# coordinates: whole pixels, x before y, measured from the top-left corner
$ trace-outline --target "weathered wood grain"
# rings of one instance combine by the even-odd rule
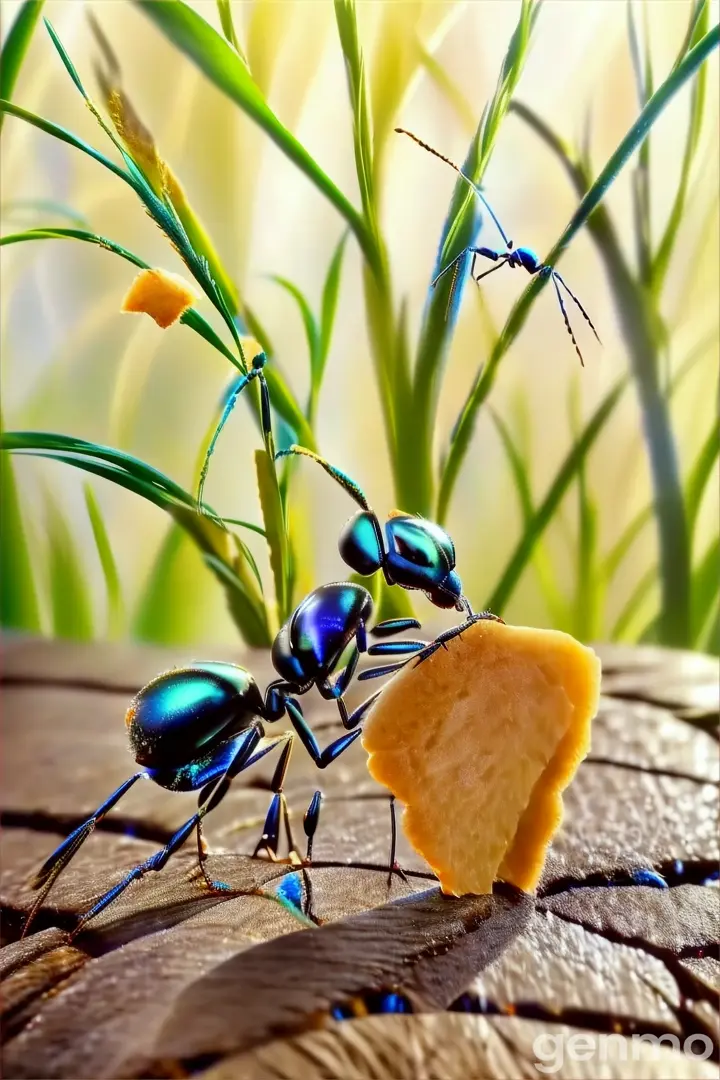
[[[122,721],[129,697],[156,673],[194,658],[192,653],[122,646],[83,647],[16,639],[5,647],[3,670],[2,874],[4,1075],[10,1078],[159,1076],[347,1078],[512,1078],[537,1076],[537,1036],[615,1033],[614,1058],[563,1062],[554,1075],[571,1078],[717,1077],[717,1063],[633,1042],[632,1035],[708,1036],[717,1056],[720,890],[711,882],[718,863],[717,663],[708,658],[654,649],[602,648],[607,673],[590,755],[566,795],[566,819],[551,851],[537,898],[500,890],[492,898],[442,898],[428,869],[400,838],[400,861],[409,874],[388,887],[389,801],[368,776],[359,744],[321,775],[301,748],[295,753],[286,787],[299,836],[303,811],[316,786],[326,791],[313,866],[305,879],[289,866],[250,859],[270,799],[271,756],[237,779],[225,802],[207,821],[210,875],[231,885],[232,893],[209,895],[197,878],[192,846],[128,891],[69,945],[65,933],[98,895],[161,845],[195,807],[195,796],[170,794],[147,782],[136,786],[93,835],[60,879],[28,940],[17,940],[33,897],[27,881],[54,846],[133,770]],[[310,694],[302,704],[323,745],[339,733],[334,706]],[[366,1016],[386,990],[398,991],[414,1016]],[[671,887],[663,890],[634,883],[633,873],[650,869],[665,875]],[[262,683],[271,677],[264,654],[242,657]],[[297,884],[316,926],[293,905],[291,883]],[[335,1006],[358,1019],[333,1021]],[[231,649],[214,658],[239,660]]]

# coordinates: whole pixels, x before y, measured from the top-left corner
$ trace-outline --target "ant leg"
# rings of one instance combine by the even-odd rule
[[[559,287],[555,279],[555,274],[551,272],[550,276],[554,286],[559,304],[566,328],[570,336],[576,352],[580,360],[582,366],[584,367],[584,360],[573,331],[569,319]]]
[[[407,882],[407,876],[397,862],[396,857],[397,835],[397,824],[396,817],[395,796],[391,794],[390,799],[391,831],[391,842],[388,879],[388,888],[391,889],[393,874],[397,873],[403,880]]]
[[[321,790],[316,790],[304,816],[303,826],[307,839],[306,857],[302,865],[302,872],[305,888],[306,901],[304,913],[315,922],[312,912],[312,882],[306,867],[312,863],[312,852],[314,836],[317,829],[323,796]]]
[[[359,682],[367,681],[371,679],[382,677],[385,675],[394,673],[402,668],[408,663],[410,658],[397,663],[385,665],[367,669],[363,671],[358,675],[357,680]]]
[[[502,259],[489,269],[473,278],[477,285],[482,279],[486,277],[493,272],[499,269],[507,263],[507,259],[503,257]]]
[[[76,828],[55,850],[45,862],[31,883],[31,888],[41,890],[24,923],[21,938],[25,937],[36,915],[57,879],[92,832],[95,827],[137,781],[147,775],[143,770],[128,779],[109,796],[86,821]]]
[[[283,786],[289,763],[295,737],[292,732],[287,732],[278,738],[286,741],[279,759],[271,783],[271,789],[274,794],[265,821],[262,834],[253,853],[253,857],[257,857],[262,849],[266,850],[271,860],[276,861],[281,822],[285,825],[286,830],[289,834],[289,839],[292,849],[292,834],[289,825],[289,817],[286,800],[283,791]]]
[[[288,698],[285,703],[288,715],[297,734],[308,753],[318,768],[323,769],[329,765],[361,735],[361,729],[357,728],[338,738],[322,751],[321,751],[314,735],[304,717],[299,703],[293,699]]]
[[[557,271],[552,271],[553,275],[562,285],[573,300],[588,323],[599,343],[602,344],[601,340],[597,331],[589,315],[575,294],[574,294],[565,281]]]
[[[102,911],[118,897],[127,887],[150,871],[160,871],[173,853],[179,849],[194,829],[206,811],[202,809],[192,816],[173,836],[165,847],[129,872],[119,883],[105,893],[80,919],[70,935],[70,941],[81,931],[88,922]]]
[[[430,286],[431,288],[435,288],[438,283],[445,274],[452,270],[467,253],[473,250],[471,247],[466,247],[441,270],[432,280]]]
[[[385,620],[379,623],[370,631],[370,635],[374,637],[386,637],[413,629],[421,629],[421,624],[417,619],[411,618],[396,618]]]
[[[323,796],[321,791],[317,790],[314,794],[303,819],[303,826],[305,834],[307,838],[307,846],[305,862],[312,863],[312,850],[315,833],[317,829]]]
[[[399,655],[416,652],[430,643],[426,641],[413,640],[403,640],[391,642],[389,641],[372,645],[368,650],[368,656]]]
[[[252,763],[254,750],[261,739],[263,732],[260,723],[252,726],[243,738],[231,763],[210,792],[206,802],[198,810],[171,838],[161,850],[134,868],[118,883],[101,896],[98,900],[80,919],[70,935],[71,940],[84,928],[87,923],[107,907],[135,881],[141,878],[150,871],[158,872],[163,869],[169,858],[180,848],[195,829],[199,821],[216,807],[228,791],[232,780],[237,774]],[[212,785],[208,784],[203,791],[207,792]]]
[[[488,611],[474,614],[459,625],[440,634],[415,657],[417,666],[432,655],[441,647],[447,649],[447,642],[457,636],[461,636],[473,623],[480,621],[493,621],[504,623],[504,620]]]

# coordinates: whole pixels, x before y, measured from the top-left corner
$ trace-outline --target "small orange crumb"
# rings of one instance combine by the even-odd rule
[[[193,304],[198,295],[186,280],[179,275],[159,269],[143,269],[137,274],[123,300],[120,311],[127,313],[147,313],[163,329],[167,328],[177,321]]]
[[[404,804],[403,827],[410,842],[437,873],[443,891],[457,895],[489,892],[498,877],[528,891],[534,888],[540,878],[548,846],[562,819],[562,794],[589,748],[591,721],[597,709],[601,666],[596,655],[570,636],[557,631],[515,627],[492,621],[477,621],[416,667],[413,661],[392,679],[368,714],[362,738],[371,774]]]

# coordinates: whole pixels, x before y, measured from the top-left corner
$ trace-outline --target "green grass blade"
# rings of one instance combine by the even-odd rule
[[[13,468],[8,455],[0,454],[0,625],[8,629],[37,633],[42,630],[37,597],[32,555],[23,520]]]
[[[66,70],[93,115],[124,161],[126,169],[117,171],[134,190],[148,212],[176,249],[205,294],[221,315],[231,333],[239,355],[240,367],[244,371],[244,357],[237,329],[223,289],[228,290],[231,304],[237,300],[234,286],[227,277],[204,230],[187,203],[179,184],[175,183],[175,193],[180,209],[193,235],[197,247],[193,245],[166,186],[148,173],[142,163],[130,152],[103,118],[86,91],[70,58],[51,23],[45,18],[46,28]],[[93,23],[96,35],[105,53],[111,52],[109,43],[102,34],[97,23]],[[222,287],[218,286],[211,273],[211,261]]]
[[[6,100],[0,100],[0,116],[7,114],[22,120],[86,154],[122,179],[136,190],[135,184],[127,172],[93,147],[67,130],[27,110],[21,108]]]
[[[604,558],[602,572],[606,584],[610,584],[635,541],[642,532],[645,526],[654,518],[654,507],[652,502],[638,512]]]
[[[408,591],[397,585],[388,585],[382,574],[377,574],[377,595],[375,599],[375,623],[396,618],[415,617],[415,612]],[[368,579],[358,578],[360,584],[366,585]]]
[[[577,477],[578,469],[610,417],[619,398],[627,385],[627,378],[623,377],[617,382],[601,402],[563,462],[543,501],[536,509],[490,597],[487,607],[494,612],[501,614],[512,594],[533,552],[535,545],[554,516],[555,512],[573,480]]]
[[[241,46],[235,30],[232,12],[231,0],[216,0],[217,7],[222,29],[226,38],[238,54],[245,65],[248,66],[247,58]]]
[[[288,293],[296,302],[302,319],[309,353],[311,372],[316,367],[320,332],[308,300],[297,286],[286,278],[279,275],[271,275],[271,279]]]
[[[519,448],[514,441],[509,428],[494,409],[490,409],[490,414],[501,440],[511,471],[523,518],[524,527],[527,528],[533,516],[534,510],[533,501],[528,471]]]
[[[610,639],[614,641],[621,640],[627,640],[629,628],[639,612],[657,581],[659,576],[657,566],[651,566],[641,577],[620,613],[610,632]]]
[[[148,18],[224,93],[245,111],[330,201],[350,225],[369,261],[375,261],[374,247],[363,218],[321,168],[305,148],[284,126],[272,111],[240,58],[226,41],[199,15],[180,0],[135,0]]]
[[[204,561],[225,588],[228,603],[231,614],[237,625],[242,627],[243,637],[248,645],[259,648],[270,648],[273,639],[265,615],[265,611],[253,603],[242,580],[234,570],[215,556],[209,554],[204,556]]]
[[[397,445],[405,451],[400,460],[406,508],[427,514],[431,512],[433,481],[432,449],[440,384],[455,326],[460,302],[468,274],[469,260],[467,256],[459,259],[457,271],[447,272],[430,292],[420,332],[414,380],[414,408],[408,411],[412,429],[407,433],[402,432]],[[538,7],[529,0],[523,0],[518,20],[502,64],[495,93],[488,106],[467,152],[461,171],[476,185],[480,185],[491,157],[498,134],[523,68],[529,45],[533,11]],[[462,179],[458,178],[442,233],[433,278],[449,265],[475,239],[482,210],[477,194]]]
[[[49,580],[49,589],[53,631],[56,637],[81,641],[93,640],[93,620],[91,603],[85,571],[72,534],[62,513],[46,491],[46,518],[47,560]]]
[[[700,70],[692,92],[689,123],[679,182],[674,201],[656,254],[652,264],[650,278],[653,291],[656,296],[660,294],[665,280],[671,257],[682,223],[687,197],[691,170],[700,137],[705,105],[707,78],[707,69],[703,66]],[[693,9],[689,29],[688,47],[692,47],[701,40],[707,32],[709,24],[709,4],[701,3]]]
[[[72,239],[93,244],[120,256],[139,268],[146,269],[150,268],[149,264],[129,250],[109,239],[98,234],[84,230],[59,227],[44,227],[27,230],[20,233],[9,234],[0,238],[0,246],[36,240],[57,239]],[[227,359],[237,369],[242,370],[240,362],[229,349],[201,313],[194,308],[189,308],[178,321],[194,330]]]
[[[259,495],[271,566],[274,582],[279,622],[283,623],[290,613],[289,606],[288,583],[286,573],[289,563],[288,542],[282,501],[274,465],[266,450],[255,450],[255,461]]]
[[[93,244],[118,255],[140,268],[148,268],[149,264],[122,246],[98,234],[80,229],[61,227],[38,227],[21,232],[10,234],[0,237],[0,245],[10,245],[23,242],[36,241],[50,239],[73,239]]]
[[[695,648],[699,648],[710,617],[715,609],[720,591],[720,538],[716,536],[712,541],[694,571],[692,579],[691,628],[691,643]]]
[[[603,579],[597,573],[598,520],[598,507],[590,493],[586,467],[587,459],[584,455],[577,466],[577,509],[578,527],[573,635],[584,641],[597,639],[600,632],[600,614],[602,606]],[[569,397],[570,424],[575,444],[582,437],[580,407],[580,388],[576,378],[571,382]]]
[[[197,573],[193,573],[195,552],[190,538],[180,525],[174,521],[169,527],[152,565],[148,578],[133,615],[132,636],[136,641],[172,645],[184,645],[196,641],[198,636],[197,617],[198,605],[203,603],[202,593],[207,585]]]
[[[518,444],[512,435],[508,426],[492,408],[490,414],[497,429],[510,467],[523,519],[523,528],[532,527],[535,510],[528,465]],[[540,538],[536,543],[532,558],[543,597],[555,628],[562,629],[567,625],[568,620],[567,605],[557,585],[550,560]]]
[[[702,644],[702,650],[711,655],[720,656],[720,601],[716,608],[714,617],[709,627],[707,636]]]
[[[9,30],[0,55],[0,98],[10,100],[28,48],[44,5],[44,0],[24,0]],[[0,113],[0,130],[2,126],[3,117]]]
[[[445,99],[453,108],[462,126],[469,134],[476,130],[477,118],[473,106],[456,82],[452,78],[444,66],[427,50],[422,42],[418,39],[415,44],[419,54],[419,60],[425,70]]]
[[[76,455],[80,467],[85,467],[83,463],[95,460],[106,463],[118,470],[125,471],[130,479],[153,488],[166,498],[191,507],[195,507],[195,499],[179,485],[158,470],[130,454],[96,443],[57,433],[41,432],[5,432],[0,439],[0,448],[12,451],[46,452]]]
[[[341,46],[344,57],[353,118],[353,131],[356,171],[365,218],[370,224],[373,233],[377,233],[377,208],[374,183],[373,149],[370,112],[365,75],[364,61],[359,41],[355,0],[334,0],[335,17]]]
[[[706,487],[715,470],[715,466],[720,450],[720,422],[716,419],[710,431],[699,452],[685,486],[685,502],[689,536],[692,537]]]
[[[50,199],[17,198],[8,201],[0,205],[0,217],[5,220],[21,224],[27,224],[26,218],[28,214],[41,214],[45,219],[48,215],[59,217],[68,221],[75,227],[82,229],[88,229],[88,221],[81,213],[72,207],[60,202]]]
[[[313,385],[315,404],[319,395],[331,342],[337,308],[343,260],[348,233],[344,233],[335,250],[324,281],[321,304],[320,329],[320,337],[316,367],[313,373]]]
[[[220,520],[226,525],[232,525],[244,528],[266,538],[266,533],[263,528],[253,523],[244,520],[224,517]]]
[[[106,588],[108,617],[107,626],[107,634],[110,639],[117,638],[121,635],[124,624],[124,610],[120,580],[110,541],[102,514],[91,484],[87,483],[83,487],[86,506],[104,576]]]

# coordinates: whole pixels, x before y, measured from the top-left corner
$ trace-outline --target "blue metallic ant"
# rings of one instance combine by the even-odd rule
[[[481,201],[493,220],[506,246],[504,253],[489,247],[467,246],[435,277],[431,284],[433,288],[447,272],[452,272],[454,278],[463,259],[467,254],[472,254],[471,275],[476,283],[504,265],[525,269],[531,275],[538,275],[543,279],[549,278],[553,284],[566,327],[582,365],[584,366],[583,357],[573,332],[560,288],[561,285],[577,306],[600,343],[599,335],[586,310],[561,276],[551,265],[541,263],[537,255],[531,249],[524,247],[515,248],[512,241],[508,238],[499,221],[479,187],[456,164],[410,132],[401,128],[396,128],[396,133],[405,134],[421,147],[453,168],[468,184]],[[476,276],[475,270],[477,257],[489,259],[497,265]]]
[[[383,530],[378,516],[371,508],[361,487],[345,473],[305,447],[294,445],[277,453],[276,458],[292,455],[301,455],[311,458],[336,480],[361,508],[345,524],[339,538],[339,550],[344,562],[360,575],[369,576],[380,570],[389,585],[398,585],[404,589],[422,591],[435,606],[448,609],[452,608],[472,614],[469,602],[462,592],[462,583],[455,570],[456,556],[454,544],[448,533],[439,525],[421,517],[395,511],[390,514]]]
[[[307,595],[280,630],[272,647],[272,661],[280,677],[268,686],[263,697],[253,676],[241,666],[220,662],[200,662],[159,675],[137,694],[125,715],[130,747],[140,770],[122,784],[58,846],[36,875],[31,887],[41,890],[22,929],[24,937],[52,886],[96,826],[139,779],[148,779],[171,791],[199,791],[198,809],[158,852],[133,869],[82,916],[70,936],[74,936],[133,883],[151,871],[159,871],[195,830],[200,868],[206,884],[213,891],[227,891],[229,886],[209,880],[204,865],[207,853],[202,834],[202,819],[220,804],[235,777],[278,746],[281,754],[271,782],[272,798],[255,856],[264,849],[272,859],[276,857],[282,823],[293,848],[293,843],[283,785],[296,735],[320,770],[334,762],[361,734],[358,724],[380,692],[375,693],[349,715],[343,697],[353,677],[360,654],[413,653],[425,647],[424,641],[380,642],[367,649],[367,627],[374,606],[369,592],[360,585],[347,582],[323,585]],[[324,698],[336,701],[345,733],[321,750],[296,698],[316,686]],[[312,844],[320,813],[321,793],[317,790],[303,819],[307,843],[306,863],[312,856]],[[378,624],[370,633],[382,638],[420,627],[415,619],[397,619]],[[276,722],[287,715],[294,730],[267,738],[264,724]],[[390,873],[395,869],[394,857],[396,837],[393,807]],[[349,660],[336,675],[336,669],[349,646]]]
[[[313,459],[346,490],[361,508],[345,525],[339,538],[339,552],[347,564],[360,575],[371,575],[381,569],[388,584],[422,592],[437,607],[464,611],[468,617],[460,624],[440,634],[409,659],[421,663],[441,647],[447,648],[447,641],[462,634],[472,622],[483,620],[504,621],[488,611],[474,613],[467,597],[463,594],[461,580],[455,570],[456,556],[453,540],[442,527],[426,519],[396,511],[390,514],[383,533],[379,518],[371,508],[361,487],[345,473],[305,447],[295,445],[276,454],[276,458],[292,455],[301,455]],[[358,677],[359,682],[393,673],[408,663],[407,659],[398,663],[364,670]],[[404,642],[392,642],[381,650],[386,654],[407,652]],[[374,655],[380,651],[380,646],[372,646],[368,653]]]

